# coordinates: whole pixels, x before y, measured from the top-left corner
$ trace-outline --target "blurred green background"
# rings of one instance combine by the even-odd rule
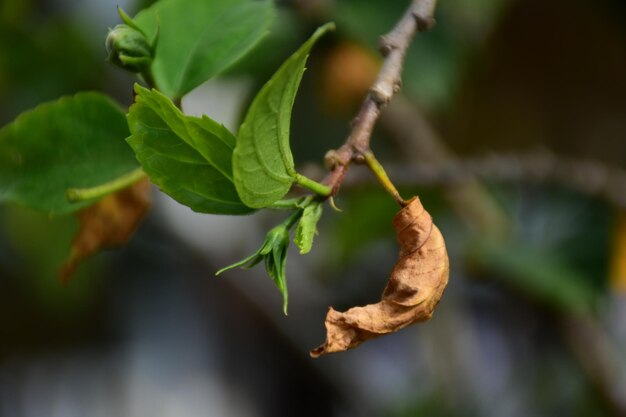
[[[279,294],[260,267],[213,278],[214,271],[254,250],[281,215],[260,213],[242,218],[198,215],[154,190],[154,208],[127,248],[101,254],[83,265],[68,288],[57,283],[57,269],[67,255],[76,224],[73,217],[50,218],[15,205],[0,206],[0,416],[502,416],[626,416],[626,145],[626,4],[621,0],[440,0],[433,31],[416,37],[406,61],[402,94],[384,111],[371,145],[406,198],[418,193],[445,236],[451,261],[450,286],[431,321],[367,343],[356,350],[312,361],[307,351],[324,340],[323,320],[329,304],[338,309],[377,301],[398,252],[390,222],[398,208],[363,169],[355,166],[335,203],[344,211],[326,210],[313,251],[305,257],[289,255],[290,316],[283,317]],[[403,13],[408,1],[340,0],[278,1],[279,14],[271,33],[258,48],[218,79],[203,85],[183,100],[183,109],[190,114],[205,113],[235,130],[247,103],[286,57],[322,22],[336,21],[338,30],[315,47],[293,112],[292,145],[299,168],[320,180],[324,153],[340,145],[378,68],[377,41]],[[108,28],[118,23],[114,0],[0,0],[0,126],[39,103],[84,90],[106,91],[126,107],[131,103],[133,77],[105,63],[104,39]],[[130,1],[119,4],[133,15],[150,1]]]

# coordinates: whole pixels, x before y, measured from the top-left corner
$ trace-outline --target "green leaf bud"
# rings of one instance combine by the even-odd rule
[[[108,60],[114,64],[131,72],[138,73],[146,72],[151,64],[153,55],[152,47],[142,32],[125,24],[119,24],[109,31],[105,44],[108,55]]]
[[[273,281],[283,296],[283,309],[285,314],[287,314],[288,297],[285,271],[288,247],[290,243],[290,237],[289,232],[291,225],[289,221],[275,227],[268,232],[262,245],[257,251],[248,257],[236,263],[219,270],[216,275],[236,267],[249,268],[264,260],[266,272]]]

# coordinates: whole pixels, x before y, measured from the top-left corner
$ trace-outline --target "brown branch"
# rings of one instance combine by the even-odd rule
[[[407,50],[415,34],[430,29],[434,24],[433,12],[436,4],[436,0],[413,0],[410,6],[392,31],[382,37],[380,43],[380,51],[385,58],[377,79],[370,90],[352,124],[352,131],[344,144],[339,149],[328,152],[324,160],[331,171],[323,182],[332,188],[332,196],[336,195],[343,181],[351,163],[366,163],[366,155],[371,155],[370,141],[373,130],[382,110],[400,89],[401,83],[401,75]],[[398,195],[396,199],[402,206],[404,202]]]

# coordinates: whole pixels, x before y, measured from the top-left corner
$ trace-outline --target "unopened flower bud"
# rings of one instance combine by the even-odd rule
[[[109,61],[120,67],[132,72],[139,73],[143,72],[148,69],[152,61],[153,52],[150,44],[142,32],[125,24],[119,24],[109,31],[105,44],[108,54]]]

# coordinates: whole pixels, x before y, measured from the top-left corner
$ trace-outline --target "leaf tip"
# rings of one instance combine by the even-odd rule
[[[336,27],[335,23],[333,22],[329,22],[317,28],[313,35],[311,36],[310,41],[315,42],[321,37],[327,33],[330,32],[335,31]]]
[[[131,17],[124,11],[122,7],[118,4],[116,8],[119,16],[122,21],[126,24],[134,28],[136,28],[136,26]]]
[[[318,31],[320,31],[323,33],[324,33],[337,30],[336,29],[336,23],[331,21],[326,23],[319,28]]]
[[[145,93],[150,91],[148,89],[142,86],[138,83],[135,83],[134,86],[134,91],[137,96],[140,96]]]
[[[222,273],[227,271],[231,269],[234,269],[237,265],[238,264],[234,264],[221,268],[220,270],[216,271],[214,275],[217,276],[221,275]]]

